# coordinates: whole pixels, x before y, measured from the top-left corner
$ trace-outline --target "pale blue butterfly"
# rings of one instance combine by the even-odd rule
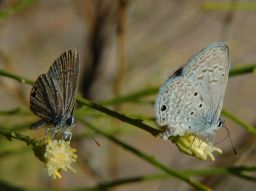
[[[171,136],[190,134],[206,136],[208,137],[215,134],[213,131],[223,126],[223,122],[220,118],[220,115],[223,103],[225,91],[227,83],[230,65],[229,54],[229,48],[224,42],[219,42],[210,45],[191,58],[184,67],[176,71],[161,87],[155,103],[155,114],[157,122],[164,130],[161,136],[165,139]]]

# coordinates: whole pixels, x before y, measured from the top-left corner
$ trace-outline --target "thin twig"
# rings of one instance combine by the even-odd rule
[[[21,10],[30,5],[37,0],[21,0],[19,1],[9,8],[3,11],[0,11],[0,21],[2,21],[6,18],[12,15],[16,12]]]
[[[4,136],[9,140],[11,141],[12,139],[16,139],[24,142],[28,145],[30,145],[37,146],[38,142],[37,140],[33,139],[28,136],[12,131],[9,131],[4,128],[0,126],[0,134]]]
[[[158,136],[157,135],[162,132],[161,131],[143,123],[140,119],[133,119],[128,117],[124,115],[107,108],[106,108],[102,106],[85,99],[80,96],[77,96],[77,101],[82,104],[99,111],[104,113],[126,123],[133,125],[145,130],[150,133],[154,136]]]
[[[24,77],[19,76],[15,74],[10,73],[4,70],[1,70],[0,68],[0,76],[2,76],[10,78],[15,80],[21,83],[26,84],[33,85],[34,82],[31,80]]]
[[[148,155],[137,149],[129,145],[114,137],[113,136],[106,133],[98,128],[94,127],[94,126],[83,119],[79,117],[79,121],[85,125],[86,125],[86,127],[91,129],[101,135],[119,145],[125,149],[131,152],[144,160],[148,162],[157,168],[158,168],[165,172],[171,176],[175,177],[186,182],[195,188],[199,190],[212,190],[206,186],[200,183],[185,176],[181,173],[167,167],[157,160],[152,156]]]
[[[255,135],[256,135],[256,128],[245,122],[240,119],[231,113],[224,109],[222,109],[222,114],[230,119],[239,125],[244,129],[249,132]]]

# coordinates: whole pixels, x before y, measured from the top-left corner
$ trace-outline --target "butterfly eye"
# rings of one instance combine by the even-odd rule
[[[71,116],[67,119],[66,123],[68,126],[72,126],[70,125],[74,124],[74,118]]]
[[[166,105],[162,105],[161,107],[161,111],[165,111],[167,109]]]
[[[222,121],[220,120],[218,120],[218,122],[217,126],[220,127],[222,126]]]

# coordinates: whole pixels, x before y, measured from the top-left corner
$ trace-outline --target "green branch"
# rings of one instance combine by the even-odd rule
[[[2,76],[10,78],[15,80],[21,83],[26,84],[33,85],[34,82],[33,81],[26,78],[22,77],[19,76],[8,72],[4,70],[1,70],[0,68],[0,76]]]
[[[108,139],[124,148],[124,149],[129,151],[139,157],[148,162],[157,168],[160,169],[170,175],[184,181],[199,190],[211,190],[211,189],[204,185],[183,175],[183,174],[169,168],[165,166],[160,162],[158,161],[153,157],[144,153],[141,151],[129,145],[114,137],[113,136],[106,133],[95,127],[86,121],[81,118],[79,118],[79,121],[85,125],[87,127]]]
[[[255,72],[256,68],[256,64],[246,64],[248,65],[243,65],[237,66],[233,68],[230,70],[229,75],[230,77],[239,75],[251,73]]]
[[[2,111],[0,111],[0,115],[15,115],[21,112],[21,109],[19,108],[15,108],[13,109]]]
[[[109,109],[97,104],[92,102],[85,99],[80,96],[77,96],[77,101],[82,104],[86,106],[94,109],[104,113],[126,123],[130,124],[134,126],[136,126],[144,130],[145,130],[150,133],[154,136],[158,136],[157,135],[162,132],[161,131],[154,128],[150,126],[145,124],[139,119],[133,119],[128,117],[124,115]]]
[[[226,110],[222,109],[222,113],[221,111],[222,114],[230,119],[239,125],[244,129],[249,132],[255,135],[256,135],[256,128],[245,122],[240,119],[231,113]]]
[[[19,140],[24,142],[28,145],[30,145],[37,146],[38,142],[37,140],[36,142],[36,140],[29,137],[30,136],[23,135],[19,133],[11,131],[9,131],[0,126],[0,134],[4,136],[10,141],[13,139]]]
[[[220,175],[232,175],[244,179],[243,173],[248,172],[255,172],[256,170],[256,166],[250,167],[243,166],[239,167],[215,167],[199,169],[183,170],[179,172],[190,176],[203,176],[203,177],[207,176]],[[158,174],[160,173],[156,174],[129,177],[112,180],[107,182],[101,183],[90,188],[76,189],[74,190],[100,190],[109,189],[118,186],[126,184],[139,182],[150,181],[166,179],[170,177],[170,175],[168,174]],[[255,177],[250,176],[249,180],[246,176],[247,181],[248,180],[256,181]]]
[[[2,21],[6,18],[10,16],[16,12],[21,10],[30,5],[34,2],[36,1],[34,0],[21,0],[19,1],[12,6],[5,10],[1,11],[0,12],[0,21]]]
[[[256,9],[256,3],[252,2],[219,2],[211,1],[207,1],[202,4],[202,8],[206,10],[213,11],[220,11],[218,10],[225,11],[238,11],[242,10],[247,11],[255,11]]]
[[[106,100],[101,101],[100,103],[104,105],[113,105],[131,102],[135,102],[144,97],[154,95],[158,93],[159,89],[159,87],[149,87],[144,89],[143,89],[124,96],[120,96],[112,99]],[[245,65],[237,66],[231,69],[229,73],[229,76],[232,77],[239,75],[245,74],[252,73],[256,70],[256,64],[249,64]]]
[[[123,103],[128,102],[135,102],[142,97],[153,95],[154,95],[159,91],[159,87],[148,87],[148,88],[140,90],[125,96],[120,96],[112,99],[106,100],[101,101],[100,104],[102,104],[106,106],[109,105],[114,105]]]

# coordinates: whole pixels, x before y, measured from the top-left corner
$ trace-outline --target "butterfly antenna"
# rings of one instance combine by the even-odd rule
[[[97,146],[101,147],[100,143],[97,141],[95,137],[92,137],[94,141],[97,145]]]
[[[233,149],[234,154],[237,155],[237,152],[233,144],[230,136],[230,132],[226,125],[224,123],[224,126],[226,130],[231,144]]]

